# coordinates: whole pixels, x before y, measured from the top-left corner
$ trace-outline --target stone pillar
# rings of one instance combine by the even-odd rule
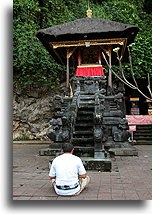
[[[67,56],[67,64],[66,77],[66,87],[69,88],[69,58]]]
[[[73,48],[67,48],[66,52],[67,51],[66,55],[67,61],[66,77],[66,87],[69,88],[69,60],[71,56],[76,49],[75,47]]]
[[[98,53],[98,61],[101,66],[101,53],[99,48]]]
[[[108,87],[109,85],[112,89],[112,73],[111,69],[110,69],[112,65],[111,64],[111,50],[110,48],[109,55],[109,66],[110,66],[109,70],[108,83]]]
[[[78,54],[78,65],[81,65],[81,54],[80,49],[79,47]]]

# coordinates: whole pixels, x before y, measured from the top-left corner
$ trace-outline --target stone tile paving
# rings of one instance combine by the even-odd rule
[[[49,170],[48,165],[50,158],[49,156],[39,156],[38,153],[41,148],[47,148],[49,145],[15,144],[13,146],[13,200],[151,200],[151,145],[137,145],[136,148],[138,149],[139,155],[138,157],[122,157],[118,156],[112,159],[112,172],[108,172],[88,171],[91,181],[88,187],[78,196],[65,197],[61,196],[57,196],[52,187],[49,179],[48,174]]]

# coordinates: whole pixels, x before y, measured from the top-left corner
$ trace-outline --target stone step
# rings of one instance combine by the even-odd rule
[[[78,139],[76,138],[81,139],[87,139],[85,138],[89,139],[87,138],[93,138],[93,134],[87,135],[89,134],[84,135],[86,134],[82,135],[73,135],[73,139]]]
[[[85,146],[87,147],[83,146],[84,147],[80,146],[74,146],[74,153],[73,154],[80,157],[87,157],[92,156],[93,158],[94,154],[94,147],[92,146]]]
[[[86,126],[76,126],[78,127],[74,127],[74,132],[81,131],[87,132],[86,131],[86,130],[92,132],[93,134],[93,126],[87,127],[86,129]]]
[[[86,103],[84,104],[80,104],[80,108],[84,108],[89,109],[91,108],[92,110],[94,107],[94,105],[90,104],[89,105]]]
[[[130,148],[132,147],[128,148],[110,148],[109,151],[111,157],[116,156],[137,156],[138,154],[138,152],[134,147]]]
[[[93,146],[94,146],[94,141],[93,137],[88,137],[86,138],[73,138],[71,139],[71,143],[75,146],[90,146],[88,147]]]
[[[92,146],[85,146],[87,147],[83,146],[74,146],[74,155],[76,155],[80,157],[87,157],[92,156],[93,158],[94,154],[94,147]]]
[[[84,134],[88,135],[92,135],[91,134],[93,135],[93,131],[83,130],[79,130],[81,131],[74,131],[73,134],[76,135],[86,135]]]
[[[82,94],[81,93],[80,98],[89,98],[93,99],[95,96],[96,95],[93,95],[89,94],[91,95],[86,94]]]
[[[72,138],[72,140],[77,141],[93,141],[94,140],[93,137],[87,137],[85,138]]]
[[[87,111],[79,110],[77,114],[78,116],[81,115],[93,115],[93,111]]]
[[[110,108],[117,108],[117,105],[116,104],[112,104],[112,106],[110,103]]]
[[[93,107],[89,106],[88,107],[84,106],[85,107],[79,107],[79,111],[94,111],[94,105]]]
[[[75,127],[88,127],[86,128],[90,127],[93,127],[94,124],[92,123],[79,123],[81,122],[77,123],[76,122]]]
[[[150,141],[152,144],[152,138],[140,137],[138,138],[134,137],[134,140],[139,141]]]
[[[135,133],[138,134],[147,134],[145,135],[150,134],[151,134],[151,130],[147,129],[143,130],[142,128],[141,130],[136,128],[136,129]]]
[[[117,104],[116,103],[111,101],[110,104],[110,106],[114,106],[115,105],[116,107]]]
[[[119,123],[119,118],[121,117],[104,117],[103,119],[103,123],[101,124],[106,125],[118,125]]]
[[[137,130],[142,130],[143,131],[147,130],[151,131],[152,129],[152,125],[138,125],[136,126]]]
[[[103,113],[103,117],[122,117],[122,112],[119,110],[113,111],[109,110],[111,111],[106,111]]]
[[[117,111],[117,108],[115,107],[110,107],[110,111]]]
[[[89,116],[78,116],[76,120],[77,121],[92,121],[93,120],[93,116],[91,115]]]
[[[81,105],[85,105],[88,104],[94,106],[94,104],[95,102],[91,100],[85,101],[86,100],[82,100],[78,103]]]
[[[151,145],[152,144],[152,140],[146,140],[142,139],[144,140],[136,140],[136,144],[143,145]]]
[[[90,101],[81,101],[79,102],[80,106],[83,105],[87,105],[85,104],[90,105],[91,105],[95,103],[96,102],[92,101],[88,100]]]
[[[99,159],[96,159],[92,157],[81,157],[81,159],[84,165],[86,170],[97,170],[103,172],[103,171],[107,172],[111,171],[112,166],[112,162],[111,159],[106,158],[102,159],[103,158]]]
[[[83,146],[88,147],[94,146],[94,143],[90,142],[91,143],[85,142],[71,142],[74,146],[74,147],[78,146],[77,147]],[[92,153],[93,151],[92,156],[94,156],[94,151],[93,150],[91,151]]]
[[[75,146],[74,148],[78,150],[94,150],[94,147],[93,146],[87,147],[89,146]]]
[[[138,136],[136,137],[140,136],[138,137],[142,136],[146,136],[144,137],[149,136],[151,137],[152,135],[150,132],[134,132],[134,136]]]
[[[92,146],[74,146],[74,154],[77,155],[81,155],[86,153],[87,151],[88,155],[92,153],[93,156],[94,152],[94,147]],[[42,149],[39,151],[39,155],[42,156],[57,156],[61,154],[61,148],[44,148],[46,149]]]
[[[150,145],[152,141],[152,133],[151,135],[152,126],[150,125],[137,125],[136,128],[136,132],[132,133],[134,134],[134,140],[136,140],[136,144],[143,145]]]
[[[95,99],[94,96],[90,97],[91,96],[80,96],[80,100],[86,100],[86,101],[90,100],[94,100]]]
[[[110,172],[112,168],[112,163],[111,159],[107,158],[101,159],[95,159],[95,158],[91,156],[89,157],[80,157],[86,170],[96,170],[102,172]],[[52,163],[53,159],[49,161],[49,168],[50,168]]]

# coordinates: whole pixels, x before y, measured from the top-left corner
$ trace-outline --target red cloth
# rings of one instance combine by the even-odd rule
[[[79,66],[81,67],[77,67],[76,73],[75,76],[104,76],[104,72],[102,66],[89,66],[91,67],[87,66],[86,67],[84,66]]]
[[[150,124],[151,126],[152,122],[152,117],[149,115],[126,115],[126,119],[128,120],[128,124],[131,125],[138,125],[142,124],[149,125]]]

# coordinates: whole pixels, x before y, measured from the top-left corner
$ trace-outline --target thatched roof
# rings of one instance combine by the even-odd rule
[[[139,30],[136,26],[113,21],[99,18],[91,18],[87,17],[85,18],[77,19],[77,20],[62,24],[39,30],[36,34],[36,35],[46,48],[51,54],[52,55],[54,55],[50,47],[49,42],[71,41],[83,40],[87,38],[88,39],[98,39],[119,38],[128,38],[128,44],[132,43]]]
[[[138,30],[136,26],[128,24],[124,24],[119,22],[112,21],[99,18],[91,18],[87,17],[85,18],[77,19],[77,20],[62,24],[51,27],[44,29],[39,30],[36,34],[37,37],[41,40],[45,35],[50,37],[50,41],[64,41],[65,37],[69,36],[69,39],[72,35],[71,39],[77,35],[91,34],[93,36],[92,34],[100,34],[100,38],[102,37],[107,38],[107,36],[110,37],[119,37],[123,35],[128,36],[133,32],[133,33],[137,34]]]

